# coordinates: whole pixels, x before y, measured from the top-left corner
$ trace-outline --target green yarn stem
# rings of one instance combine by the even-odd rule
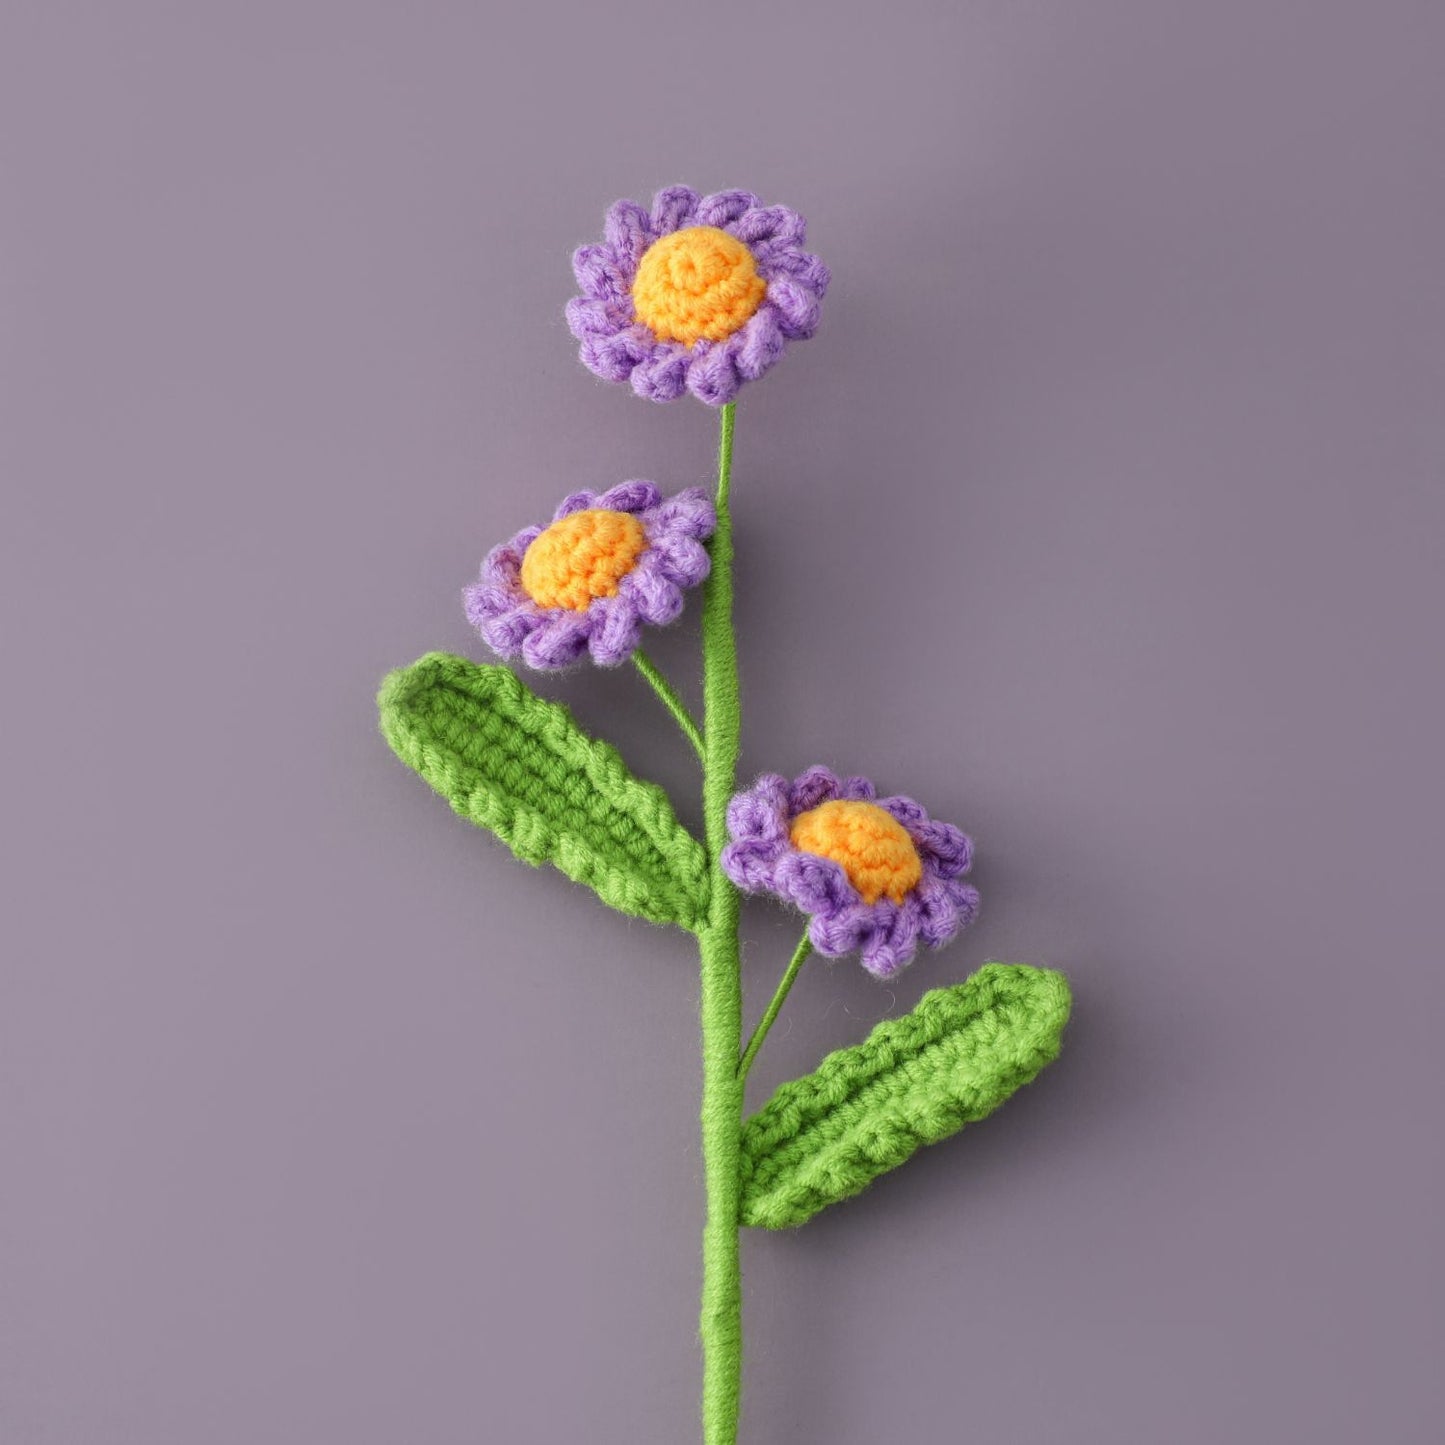
[[[639,647],[631,655],[639,672],[648,682],[687,738],[701,760],[706,761],[702,732],[675,689],[645,652]]]
[[[740,712],[733,619],[732,536],[729,498],[735,404],[721,408],[715,531],[711,543],[711,571],[705,587],[702,623],[705,721],[703,798],[706,846],[712,874],[708,913],[698,932],[700,951],[700,1013],[703,1065],[701,1126],[707,1208],[703,1242],[703,1271],[699,1333],[703,1352],[702,1422],[704,1445],[735,1445],[739,1421],[742,1354],[741,1287],[739,1247],[740,1163],[743,1087],[737,1072],[742,1030],[738,892],[718,861],[727,840],[726,810],[734,789],[739,748]]]
[[[805,931],[768,1006],[750,1038],[738,1066],[739,1078],[745,1080],[755,1057],[784,1003],[803,964],[812,953],[812,944]]]

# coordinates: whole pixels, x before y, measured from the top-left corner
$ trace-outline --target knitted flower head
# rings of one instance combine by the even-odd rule
[[[759,378],[779,360],[788,342],[813,336],[821,303],[830,279],[826,265],[804,249],[805,221],[798,213],[782,205],[765,206],[749,191],[731,190],[700,197],[690,188],[676,185],[657,192],[650,211],[630,199],[617,201],[606,213],[603,243],[580,246],[572,261],[581,295],[569,301],[565,312],[585,365],[605,381],[629,381],[639,397],[668,402],[688,391],[709,406],[732,402],[742,384]]]
[[[762,776],[752,788],[735,795],[726,814],[731,841],[720,858],[727,875],[746,892],[771,892],[810,915],[809,938],[819,953],[835,957],[859,950],[864,967],[880,979],[892,977],[913,958],[919,940],[936,949],[977,915],[978,891],[960,880],[972,865],[972,841],[954,826],[933,820],[917,802],[902,796],[878,798],[873,784],[861,776],[841,780],[826,767],[813,766],[791,783],[775,773]]]
[[[701,488],[690,488],[664,499],[654,482],[634,479],[597,494],[587,489],[570,495],[557,508],[550,526],[530,526],[490,552],[483,563],[479,581],[463,589],[466,616],[490,647],[507,660],[519,657],[536,669],[556,669],[575,663],[587,649],[595,662],[608,667],[626,660],[638,646],[643,624],[662,626],[676,620],[684,606],[683,592],[706,579],[711,561],[703,544],[716,526],[714,506]]]

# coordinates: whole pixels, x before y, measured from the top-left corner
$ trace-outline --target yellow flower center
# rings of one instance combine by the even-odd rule
[[[689,347],[701,339],[719,342],[739,329],[759,308],[766,290],[748,246],[721,229],[698,225],[670,233],[652,244],[643,254],[631,290],[636,320],[649,328],[659,340],[681,342]]]
[[[922,862],[907,829],[882,808],[870,802],[838,800],[826,802],[796,817],[789,832],[792,844],[801,851],[837,862],[866,904],[873,905],[885,894],[896,904],[922,880]]]
[[[594,599],[615,596],[621,579],[629,573],[648,545],[645,528],[633,514],[603,509],[583,509],[552,523],[530,544],[522,560],[520,575],[523,588],[540,607],[585,611]]]

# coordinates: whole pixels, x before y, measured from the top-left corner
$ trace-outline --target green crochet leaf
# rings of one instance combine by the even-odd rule
[[[432,653],[386,677],[378,698],[381,730],[395,753],[450,802],[455,811],[501,838],[521,860],[535,865],[548,861],[621,912],[694,930],[707,909],[708,875],[704,850],[677,820],[665,792],[632,776],[614,748],[581,732],[564,706],[537,697],[507,668],[478,664],[446,653]]]
[[[989,963],[961,985],[928,992],[909,1015],[879,1024],[863,1044],[829,1054],[814,1073],[781,1086],[767,1105],[745,1123],[741,1139],[742,1223],[776,1229],[802,1224],[827,1205],[859,1193],[873,1179],[904,1162],[922,1145],[934,1143],[990,1113],[1057,1056],[1072,997],[1063,974],[1022,965]]]

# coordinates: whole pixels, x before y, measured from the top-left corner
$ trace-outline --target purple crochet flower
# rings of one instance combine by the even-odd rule
[[[877,798],[873,784],[860,776],[841,780],[826,767],[814,766],[790,783],[779,774],[764,774],[753,787],[734,796],[727,811],[731,841],[720,859],[728,876],[746,892],[772,892],[811,916],[808,934],[817,951],[832,958],[860,949],[864,967],[881,979],[891,978],[913,958],[919,940],[936,949],[977,916],[978,891],[960,880],[972,865],[972,841],[956,827],[932,820],[919,804],[904,796]]]
[[[603,243],[580,246],[572,263],[582,295],[568,302],[566,316],[586,366],[605,381],[629,382],[640,397],[659,402],[675,400],[687,391],[710,406],[730,403],[743,383],[758,379],[779,360],[788,342],[812,337],[830,277],[827,266],[803,248],[806,222],[798,213],[782,205],[764,206],[753,193],[734,189],[700,197],[688,187],[674,186],[658,191],[650,211],[630,199],[616,202],[606,212]]]
[[[497,653],[539,669],[562,668],[578,660],[586,649],[598,665],[611,666],[622,662],[637,648],[643,624],[663,626],[677,619],[684,605],[683,591],[705,580],[711,565],[704,543],[716,526],[715,508],[702,488],[690,488],[664,499],[654,482],[633,479],[598,494],[584,489],[565,498],[549,526],[530,526],[487,554],[478,581],[463,589],[466,617]]]

